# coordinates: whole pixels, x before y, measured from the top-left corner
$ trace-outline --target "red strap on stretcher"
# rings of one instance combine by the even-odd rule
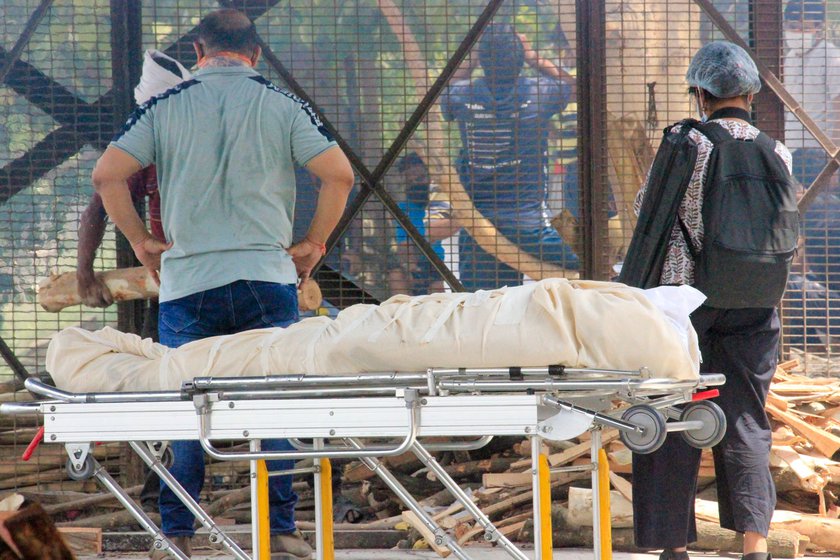
[[[709,399],[714,398],[719,396],[720,394],[718,389],[714,389],[695,393],[692,397],[692,401],[696,401]]]
[[[22,461],[28,461],[31,457],[38,446],[44,438],[45,428],[44,426],[41,426],[32,440],[27,447],[22,456]]]

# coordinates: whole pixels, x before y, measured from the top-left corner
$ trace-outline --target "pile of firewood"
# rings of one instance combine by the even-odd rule
[[[766,408],[774,428],[771,467],[779,498],[769,541],[772,554],[779,559],[803,555],[806,550],[840,551],[840,378],[811,378],[792,373],[797,362],[787,362],[778,367]],[[66,458],[60,446],[41,445],[31,463],[22,463],[18,456],[38,428],[33,421],[0,416],[0,491],[14,489],[27,500],[39,502],[64,532],[76,527],[110,531],[136,526],[131,518],[108,493],[95,493],[95,482],[69,482],[64,471]],[[437,453],[437,459],[496,525],[500,532],[515,541],[532,540],[531,504],[530,441],[516,438],[498,438],[481,451]],[[432,547],[445,556],[448,551],[439,547],[420,521],[405,508],[373,472],[357,461],[334,464],[334,471],[343,474],[335,490],[336,530],[404,530],[404,547]],[[381,460],[444,528],[452,529],[460,542],[482,541],[483,531],[413,454]],[[590,473],[586,472],[556,473],[551,477],[554,546],[592,546]],[[607,429],[601,434],[610,464],[613,545],[618,550],[634,550],[632,528],[631,454],[620,441],[616,430]],[[209,463],[209,477],[217,483],[207,484],[202,500],[210,514],[229,524],[250,522],[248,464]],[[702,454],[696,506],[699,538],[695,548],[737,552],[742,550],[738,535],[719,528],[714,490],[714,468],[710,451]],[[590,463],[589,433],[572,441],[544,443],[551,467]],[[300,498],[296,516],[303,530],[314,528],[314,494],[311,483],[301,476],[294,484]],[[93,454],[106,466],[120,462],[121,443],[96,446]],[[27,400],[27,393],[6,387],[0,400]],[[140,484],[127,488],[131,496],[138,497]]]

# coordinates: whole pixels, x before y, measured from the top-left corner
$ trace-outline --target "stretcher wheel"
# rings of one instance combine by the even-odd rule
[[[636,453],[643,454],[649,454],[661,447],[667,435],[666,421],[663,415],[656,409],[648,405],[634,405],[622,414],[622,420],[643,428],[643,432],[639,433],[620,431],[620,438],[627,448]]]
[[[73,480],[80,481],[89,479],[93,476],[95,469],[93,457],[87,456],[82,464],[81,468],[77,469],[71,458],[68,458],[66,465],[66,470],[69,477]]]
[[[680,421],[700,421],[704,424],[702,428],[683,431],[682,436],[689,445],[696,448],[703,449],[713,447],[721,441],[725,434],[727,426],[726,418],[721,408],[716,404],[710,401],[697,401],[684,407],[680,417]]]

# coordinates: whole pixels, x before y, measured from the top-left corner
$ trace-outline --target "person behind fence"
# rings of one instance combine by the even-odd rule
[[[727,428],[722,440],[713,449],[721,526],[743,534],[744,559],[767,560],[767,534],[775,505],[775,489],[768,465],[772,437],[764,406],[778,358],[780,325],[776,307],[784,291],[798,239],[797,187],[791,176],[791,157],[787,148],[752,126],[749,109],[761,85],[756,65],[741,47],[721,41],[707,44],[694,55],[686,75],[704,122],[685,120],[668,130],[637,202],[639,219],[620,278],[633,286],[648,287],[633,274],[646,267],[653,272],[651,284],[694,285],[708,298],[690,317],[699,339],[703,372],[723,373],[727,378],[716,400],[726,416]],[[662,447],[649,455],[633,454],[634,516],[636,545],[648,549],[663,549],[661,560],[687,559],[686,545],[697,539],[694,506],[701,451],[682,438],[669,436]],[[644,243],[651,243],[651,254],[663,257],[645,257]],[[654,239],[647,241],[640,232],[648,232]],[[670,223],[660,221],[664,214],[670,214]]]
[[[77,264],[76,276],[79,295],[83,304],[97,308],[108,307],[114,302],[113,297],[105,283],[94,274],[93,265],[96,253],[103,240],[107,216],[100,195],[94,193],[80,218],[78,233]],[[149,50],[144,54],[143,71],[140,84],[134,89],[135,101],[139,105],[183,81],[191,78],[191,74],[177,61],[156,50]],[[155,165],[150,165],[131,176],[128,181],[132,202],[137,203],[146,198],[151,234],[158,240],[165,241],[161,218],[160,200]],[[149,469],[140,496],[141,505],[148,511],[157,511],[160,479]],[[158,299],[150,299],[145,309],[141,336],[158,341]]]
[[[457,226],[453,228],[451,219],[441,217],[441,206],[446,204],[441,201],[431,201],[430,196],[434,190],[425,161],[415,152],[410,152],[397,163],[397,170],[402,173],[405,181],[406,199],[398,204],[421,235],[428,238],[436,254],[442,261],[446,257],[441,239],[447,238],[457,232]],[[396,224],[395,239],[396,252],[395,261],[389,272],[389,281],[391,292],[413,295],[420,295],[444,291],[444,283],[442,278],[427,259],[421,254],[402,227]]]
[[[278,89],[253,69],[261,55],[254,24],[240,11],[225,9],[210,13],[200,22],[195,46],[199,69],[193,78],[151,99],[136,110],[100,158],[93,172],[93,182],[111,219],[131,243],[138,259],[160,283],[160,341],[166,346],[177,347],[194,340],[259,328],[287,326],[298,320],[296,280],[306,277],[325,253],[324,244],[343,212],[354,179],[351,166],[310,106],[284,90]],[[292,489],[290,476],[270,477],[269,490],[272,557],[309,557],[312,550],[294,526],[294,508],[297,498]],[[134,208],[126,180],[142,168],[157,164],[164,234],[171,243],[165,244],[150,234]],[[294,160],[311,171],[321,180],[317,209],[304,240],[291,244],[295,186]],[[159,503],[164,534],[189,556],[195,518],[168,487],[163,484]],[[198,441],[173,442],[174,463],[169,471],[196,501],[204,483],[204,456]],[[273,451],[292,449],[286,440],[264,440],[263,449]],[[291,468],[293,461],[269,461],[271,471]],[[165,557],[166,551],[153,551],[152,558]]]
[[[525,252],[568,269],[578,269],[578,257],[548,222],[546,169],[547,165],[548,134],[552,117],[564,108],[570,97],[572,77],[547,59],[541,58],[510,25],[493,23],[485,30],[478,46],[477,61],[484,75],[473,80],[469,79],[475,65],[473,57],[453,75],[451,84],[441,99],[444,118],[457,122],[462,142],[457,166],[460,179],[478,211],[491,221],[499,232]],[[466,231],[462,231],[459,241],[460,253],[460,279],[467,290],[489,289],[521,283],[524,276],[483,249]],[[526,62],[540,73],[539,77],[522,76]]]
[[[804,246],[800,256],[803,260],[803,272],[792,277],[790,305],[795,308],[785,315],[789,344],[829,345],[840,336],[840,315],[834,306],[827,305],[840,289],[840,195],[836,173],[830,180],[828,187],[814,198],[803,215]],[[784,84],[812,120],[835,142],[840,138],[840,50],[826,35],[826,4],[824,0],[788,0],[784,10]],[[826,152],[790,110],[785,112],[785,143],[792,150],[794,175],[807,189],[830,160]]]

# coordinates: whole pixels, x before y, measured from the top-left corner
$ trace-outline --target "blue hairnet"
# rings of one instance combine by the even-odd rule
[[[817,21],[821,22],[825,21],[825,3],[821,0],[789,0],[785,8],[784,15],[784,19],[790,21]]]
[[[724,41],[716,41],[703,46],[694,56],[688,68],[686,79],[689,85],[702,89],[719,98],[730,98],[757,92],[762,88],[757,67],[746,51],[733,43]]]

